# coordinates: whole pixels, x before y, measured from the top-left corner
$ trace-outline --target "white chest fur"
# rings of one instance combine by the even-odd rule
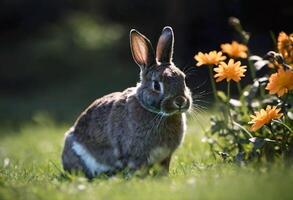
[[[165,147],[157,147],[152,150],[151,150],[150,154],[148,158],[148,163],[151,164],[157,163],[162,161],[169,156],[171,152],[169,148]]]
[[[155,148],[151,150],[148,159],[148,163],[151,164],[159,163],[160,162],[167,158],[171,154],[171,150],[169,148],[165,147],[155,147]],[[183,131],[182,142],[184,139],[186,128],[186,117],[185,113],[182,114]]]

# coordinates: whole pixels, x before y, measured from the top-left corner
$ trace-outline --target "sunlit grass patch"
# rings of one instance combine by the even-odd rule
[[[201,142],[203,131],[200,127],[208,127],[208,116],[201,116],[202,120],[195,120],[191,117],[188,121],[189,126],[184,144],[176,152],[171,163],[171,170],[169,176],[158,176],[154,175],[126,177],[120,175],[108,178],[99,178],[89,181],[82,176],[64,174],[60,161],[60,156],[63,140],[63,134],[69,126],[65,125],[57,125],[50,120],[40,117],[35,122],[26,124],[16,131],[11,130],[0,136],[0,199],[71,199],[75,200],[84,199],[186,199],[275,199],[290,199],[293,195],[291,188],[293,181],[293,174],[292,169],[279,165],[268,167],[241,166],[216,160],[210,155],[209,146]]]

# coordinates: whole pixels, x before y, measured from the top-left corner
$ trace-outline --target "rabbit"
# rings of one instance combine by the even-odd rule
[[[168,174],[171,156],[184,139],[184,135],[186,128],[186,112],[191,108],[192,102],[192,96],[190,90],[186,85],[185,80],[185,75],[180,69],[176,67],[172,61],[174,41],[174,36],[172,28],[168,26],[163,29],[156,48],[156,55],[149,40],[143,35],[133,28],[130,32],[130,45],[133,58],[136,63],[140,68],[140,82],[134,87],[128,88],[122,92],[114,92],[94,101],[78,118],[74,124],[65,135],[64,148],[62,154],[62,162],[64,170],[69,172],[78,171],[82,171],[87,178],[92,178],[101,174],[114,174],[125,169],[136,170],[146,167],[150,167],[155,164],[160,165]]]

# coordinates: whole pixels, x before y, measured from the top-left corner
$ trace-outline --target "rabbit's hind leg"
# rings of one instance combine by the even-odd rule
[[[102,163],[98,160],[99,156],[110,157],[112,149],[97,149],[95,146],[95,151],[90,151],[91,147],[89,143],[82,143],[76,140],[73,130],[68,132],[66,135],[64,148],[62,156],[62,161],[64,170],[71,172],[83,172],[86,176],[86,177],[90,179],[101,174],[112,175],[116,170],[115,168],[106,164]],[[92,154],[95,153],[96,155]]]
[[[82,172],[86,173],[86,176],[89,177],[89,174],[87,174],[81,159],[73,150],[72,146],[73,146],[74,139],[73,138],[72,131],[69,131],[66,133],[64,147],[62,154],[62,159],[63,169],[71,173],[77,173]]]

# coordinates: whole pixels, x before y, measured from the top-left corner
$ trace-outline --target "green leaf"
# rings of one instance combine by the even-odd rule
[[[228,98],[223,91],[217,91],[217,95],[222,102],[227,103],[228,102]]]

